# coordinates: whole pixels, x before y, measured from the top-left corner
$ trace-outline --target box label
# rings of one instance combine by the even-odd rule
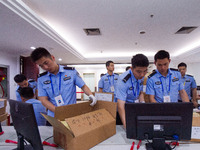
[[[192,127],[191,139],[200,139],[200,127]]]
[[[0,108],[3,108],[4,106],[4,101],[0,101]]]
[[[106,93],[95,93],[95,97],[97,100],[108,101],[112,102],[112,96],[113,98],[112,94]]]

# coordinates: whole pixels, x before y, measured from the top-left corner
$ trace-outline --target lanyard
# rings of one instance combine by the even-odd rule
[[[108,76],[109,84],[112,86],[110,78],[113,76],[113,87],[114,85],[114,75],[109,76],[111,75]]]
[[[132,80],[132,74],[130,69],[131,79],[132,89],[134,97],[136,97],[136,99],[139,95],[139,83],[137,79],[137,86],[136,84],[137,92],[134,91],[134,88]],[[137,95],[136,96],[136,94],[137,94]]]
[[[55,94],[52,81],[51,75],[50,73],[50,78],[52,90],[54,97],[55,95]],[[60,95],[61,83],[61,73],[58,74],[60,74],[59,83],[59,93]]]
[[[186,78],[185,76],[184,85],[185,87]]]
[[[171,79],[171,73],[169,76],[169,86],[168,95],[170,93],[170,89]],[[162,77],[161,75],[160,80],[162,87],[162,91],[164,94],[164,89],[161,78]]]

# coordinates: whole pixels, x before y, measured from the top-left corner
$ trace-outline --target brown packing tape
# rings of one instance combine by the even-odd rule
[[[70,133],[74,138],[74,134],[69,130],[59,121],[55,118],[44,114],[42,113],[41,113],[43,117],[44,115],[44,117],[54,128],[59,129],[58,131],[65,134],[69,134]]]

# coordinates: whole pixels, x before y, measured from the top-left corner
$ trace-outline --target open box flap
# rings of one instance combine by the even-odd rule
[[[88,113],[77,116],[71,118],[67,118],[65,119],[68,124],[70,127],[75,136],[76,137],[80,135],[82,135],[86,133],[101,127],[114,121],[116,121],[115,120],[111,114],[105,109],[102,109],[94,111]]]
[[[65,134],[66,134],[70,133],[74,138],[74,134],[71,132],[73,131],[71,131],[60,122],[60,121],[53,117],[46,115],[42,113],[41,113],[44,117],[54,128],[59,129],[59,132],[61,132]]]
[[[55,118],[56,118],[60,120],[65,120],[65,118],[68,118],[80,115],[86,113],[90,112],[91,111],[95,109],[91,106],[90,105],[91,102],[82,102],[84,103],[73,104],[62,106],[56,107],[55,110]]]

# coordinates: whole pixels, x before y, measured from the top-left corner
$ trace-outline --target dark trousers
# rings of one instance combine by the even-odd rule
[[[120,116],[117,110],[116,117],[116,125],[123,125],[122,120],[121,122]]]

